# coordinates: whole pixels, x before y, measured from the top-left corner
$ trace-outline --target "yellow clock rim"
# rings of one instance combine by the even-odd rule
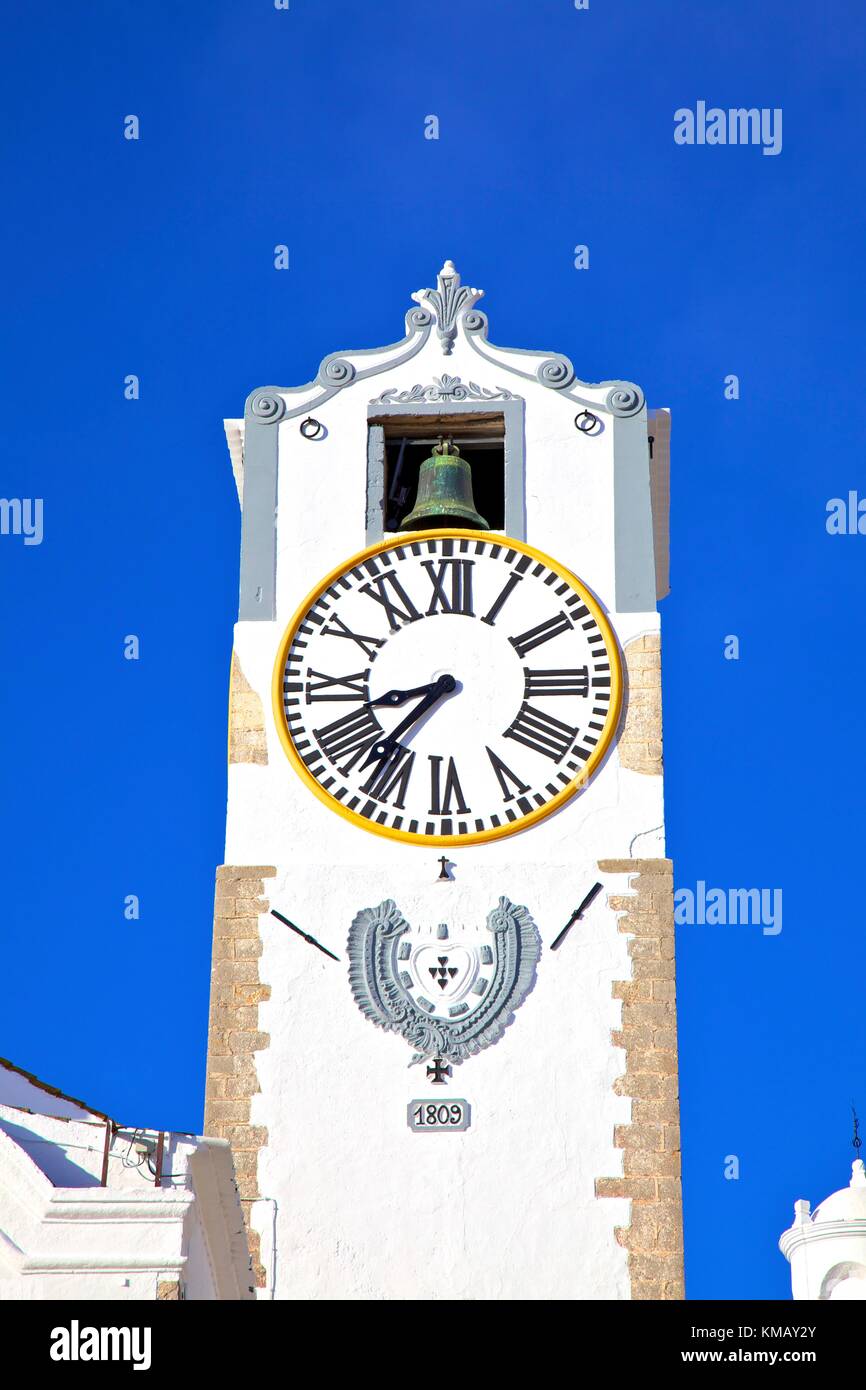
[[[445,528],[408,532],[403,536],[392,536],[362,550],[330,571],[310,592],[295,611],[279,643],[272,679],[272,702],[275,725],[284,750],[295,772],[320,801],[347,821],[368,831],[394,840],[418,846],[463,846],[494,841],[520,832],[541,821],[567,803],[588,781],[605,756],[619,724],[622,701],[622,668],[619,647],[615,634],[600,604],[582,580],[546,553],[512,537],[498,533],[464,529]],[[283,676],[287,654],[298,627],[310,608],[333,583],[347,571],[383,551],[425,540],[451,538],[502,542],[552,569],[579,592],[602,632],[611,658],[611,704],[603,733],[581,772],[547,803],[515,821],[483,831],[460,835],[435,836],[418,834],[378,824],[344,806],[327,792],[310,772],[295,748],[288,730],[283,703]]]

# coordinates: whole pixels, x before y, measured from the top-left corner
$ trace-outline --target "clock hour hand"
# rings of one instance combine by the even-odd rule
[[[397,751],[400,737],[405,733],[444,695],[451,692],[457,686],[453,676],[445,674],[428,687],[422,687],[427,692],[420,701],[390,734],[372,745],[367,758],[360,766],[359,771],[364,769],[372,762],[382,762]]]
[[[404,690],[398,689],[390,690],[378,698],[365,702],[369,707],[384,706],[397,707],[405,703],[408,699],[418,696],[424,696],[430,693],[436,683],[430,683],[412,689]]]

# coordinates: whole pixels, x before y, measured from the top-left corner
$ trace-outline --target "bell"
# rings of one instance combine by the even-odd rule
[[[421,463],[415,506],[400,524],[400,530],[417,530],[443,528],[452,526],[485,531],[490,529],[487,521],[475,510],[472,486],[471,467],[459,454],[457,447],[449,440],[445,441],[440,437],[438,444],[434,446],[429,457]]]

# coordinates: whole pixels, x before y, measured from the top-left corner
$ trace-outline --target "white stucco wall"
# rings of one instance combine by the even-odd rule
[[[162,1185],[156,1188],[153,1176],[130,1148],[134,1137],[142,1137],[155,1147],[157,1136],[153,1131],[122,1130],[112,1136],[106,1186],[101,1185],[106,1127],[102,1122],[34,1113],[0,1104],[0,1299],[155,1300],[159,1283],[180,1281],[190,1299],[249,1297],[248,1258],[228,1147],[218,1142],[166,1134]]]
[[[835,1229],[808,1233],[814,1237],[797,1245],[790,1257],[793,1300],[866,1301],[866,1221],[851,1223],[835,1223]]]
[[[80,1119],[96,1118],[96,1112],[89,1109],[86,1103],[64,1095],[40,1082],[36,1077],[16,1067],[6,1059],[0,1058],[0,1104],[24,1110],[31,1110],[41,1114]]]

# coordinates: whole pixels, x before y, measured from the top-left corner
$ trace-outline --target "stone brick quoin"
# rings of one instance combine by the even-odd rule
[[[262,702],[260,698],[252,689],[243,673],[237,655],[233,651],[231,666],[229,710],[229,763],[246,763],[264,765],[268,763],[267,743]]]
[[[618,743],[620,766],[645,775],[660,775],[662,770],[661,658],[659,634],[646,634],[627,643],[624,649],[627,676],[628,696],[623,727]]]
[[[614,1093],[632,1099],[632,1122],[615,1126],[614,1145],[623,1150],[623,1176],[596,1180],[596,1196],[626,1199],[631,1202],[630,1225],[616,1228],[616,1241],[627,1250],[632,1300],[684,1299],[677,1045],[676,1032],[672,863],[668,860],[624,860],[600,861],[599,868],[602,873],[629,873],[629,892],[609,895],[609,907],[622,914],[617,929],[628,935],[633,978],[612,983],[612,996],[622,1002],[621,1028],[611,1031],[612,1042],[626,1052],[626,1070],[614,1083]],[[652,646],[641,646],[640,651],[652,655]]]
[[[259,1196],[257,1170],[259,1150],[268,1141],[265,1127],[251,1125],[251,1099],[259,1090],[254,1054],[269,1046],[269,1035],[259,1029],[259,1004],[270,997],[270,987],[260,981],[258,961],[262,951],[258,917],[270,910],[263,881],[277,873],[273,866],[223,866],[217,869],[216,880],[205,1116],[205,1133],[230,1141],[256,1285],[264,1288],[267,1274],[261,1262],[259,1234],[250,1228],[249,1216],[252,1204]]]

